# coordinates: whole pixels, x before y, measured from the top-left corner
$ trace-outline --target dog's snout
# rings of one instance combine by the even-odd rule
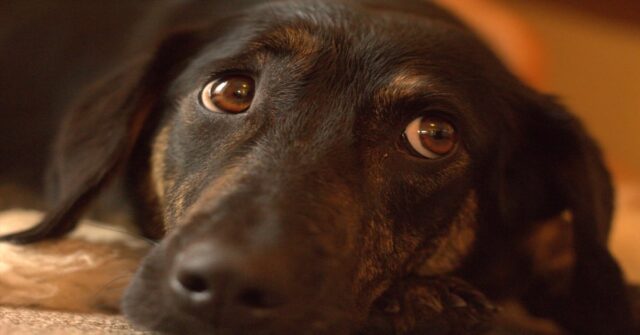
[[[205,317],[211,317],[208,313],[223,314],[231,313],[244,318],[265,315],[285,305],[287,301],[284,292],[280,289],[276,279],[273,275],[276,269],[269,271],[260,271],[261,267],[252,266],[256,262],[261,262],[258,256],[245,255],[219,247],[212,243],[193,245],[177,255],[171,277],[169,279],[171,288],[177,299],[187,306],[189,310]]]

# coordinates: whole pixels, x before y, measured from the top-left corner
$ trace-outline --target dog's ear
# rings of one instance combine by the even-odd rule
[[[186,58],[196,50],[198,46],[196,35],[191,29],[170,34],[148,53],[128,60],[127,64],[117,69],[81,94],[80,98],[69,110],[62,121],[52,152],[52,164],[48,178],[51,185],[49,195],[53,207],[40,223],[29,230],[0,238],[2,240],[18,243],[27,243],[63,235],[74,228],[83,211],[100,190],[122,166],[133,149],[151,113],[155,111],[171,79],[179,72],[186,62]]]
[[[524,94],[514,99],[511,104],[515,114],[507,123],[507,136],[503,136],[498,163],[493,169],[493,189],[489,191],[491,200],[484,204],[492,208],[490,216],[493,227],[490,238],[502,238],[504,244],[512,243],[513,249],[522,254],[526,270],[521,268],[517,271],[530,273],[530,280],[524,289],[524,300],[532,311],[554,318],[573,333],[588,334],[630,334],[631,318],[621,271],[607,249],[607,238],[611,225],[613,206],[613,189],[610,175],[605,166],[601,152],[582,124],[553,98],[527,90]],[[561,233],[540,232],[541,222],[563,213],[567,213],[570,228]],[[542,253],[550,257],[536,257]]]
[[[611,223],[614,197],[611,179],[599,148],[587,132],[581,122],[551,97],[537,94],[532,92],[525,98],[519,98],[514,107],[517,117],[513,119],[509,143],[503,143],[500,161],[497,193],[501,221],[507,225],[528,221],[547,219],[564,211],[569,211],[572,215],[577,237],[594,243],[605,244]]]

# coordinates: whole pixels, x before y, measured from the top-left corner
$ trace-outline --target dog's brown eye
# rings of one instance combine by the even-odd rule
[[[419,117],[414,120],[406,127],[404,135],[409,145],[414,152],[425,158],[434,159],[440,158],[450,153],[455,149],[458,142],[458,135],[453,125],[445,119],[435,116]]]
[[[254,95],[254,81],[249,77],[236,75],[225,77],[219,80],[213,81],[206,85],[201,94],[201,100],[204,107],[211,111],[217,112],[236,113],[241,113],[247,110],[251,105]]]

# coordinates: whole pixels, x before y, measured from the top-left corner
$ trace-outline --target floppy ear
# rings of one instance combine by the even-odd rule
[[[605,166],[600,150],[587,133],[581,123],[550,97],[527,91],[526,96],[517,98],[512,104],[517,115],[511,120],[510,143],[503,143],[502,156],[494,175],[496,188],[490,191],[494,196],[486,205],[492,208],[489,218],[495,221],[487,239],[498,237],[505,244],[513,243],[512,248],[522,255],[526,270],[521,267],[516,271],[529,273],[530,277],[523,288],[523,300],[534,313],[553,318],[569,331],[578,334],[631,334],[632,321],[621,271],[607,249],[607,237],[610,229],[613,207],[613,190],[610,176]],[[541,221],[557,216],[563,212],[569,213],[571,218],[565,221],[569,228],[564,230],[558,226],[544,230]]]
[[[58,237],[73,229],[84,209],[126,161],[137,141],[146,122],[157,107],[170,80],[183,66],[185,57],[193,52],[197,45],[195,39],[188,31],[173,34],[162,42],[152,54],[130,59],[127,64],[101,80],[87,90],[65,116],[59,129],[52,153],[52,164],[49,177],[51,185],[49,197],[52,203],[52,208],[41,222],[29,230],[0,238],[2,240],[18,243],[28,243],[48,238]]]

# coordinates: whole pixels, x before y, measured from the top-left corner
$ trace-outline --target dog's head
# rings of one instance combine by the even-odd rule
[[[497,231],[526,231],[526,223],[570,209],[583,228],[578,238],[597,243],[607,228],[610,193],[608,179],[595,149],[575,120],[551,100],[526,88],[461,24],[430,3],[403,1],[364,1],[334,2],[291,1],[248,7],[227,16],[212,13],[208,23],[170,34],[150,57],[140,57],[92,89],[64,122],[54,173],[58,206],[52,217],[59,221],[72,221],[86,203],[127,160],[157,216],[146,220],[162,223],[166,236],[147,258],[125,297],[125,313],[139,324],[164,331],[255,333],[344,333],[362,324],[375,300],[397,280],[410,273],[442,274],[457,270],[477,239]],[[573,173],[575,167],[585,165],[581,172]]]

